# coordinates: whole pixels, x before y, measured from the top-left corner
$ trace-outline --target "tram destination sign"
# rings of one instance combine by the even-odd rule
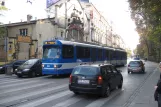
[[[45,44],[55,44],[55,42],[51,41],[47,41],[49,42],[45,42]]]

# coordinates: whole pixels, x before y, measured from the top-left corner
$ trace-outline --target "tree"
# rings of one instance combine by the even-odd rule
[[[136,28],[136,29],[140,36],[140,44],[142,44],[142,47],[147,48],[145,49],[148,56],[148,58],[151,53],[157,54],[156,50],[153,50],[153,48],[158,48],[161,44],[161,9],[160,11],[161,5],[161,0],[128,0],[130,5],[131,11],[131,16],[133,20],[134,20],[137,27]],[[151,46],[150,45],[150,44],[154,44],[153,47]]]
[[[0,16],[1,18],[3,16],[2,12],[5,11],[9,10],[5,7],[5,1],[1,1],[3,2],[0,1]],[[6,29],[4,27],[0,27],[0,38],[3,38],[4,37],[6,33]],[[0,22],[0,25],[4,23],[2,22]]]
[[[132,52],[128,47],[126,50],[128,58],[129,57],[133,56],[132,55]]]

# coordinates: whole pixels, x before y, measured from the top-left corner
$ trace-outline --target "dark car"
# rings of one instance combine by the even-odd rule
[[[15,74],[19,77],[21,77],[25,75],[31,77],[35,77],[37,75],[42,75],[42,63],[40,59],[31,59],[27,61],[16,69],[15,72]]]
[[[140,60],[140,58],[139,57],[135,57],[134,60]]]
[[[80,65],[74,68],[70,76],[69,84],[69,88],[71,92],[72,90],[75,94],[84,93],[95,94],[103,96],[101,97],[106,97],[110,95],[111,90],[116,89],[116,87],[121,88],[122,88],[123,81],[123,77],[121,73],[120,73],[121,71],[116,69],[113,65],[109,64],[94,64],[90,65],[86,64],[88,65]]]
[[[131,73],[129,72],[134,73],[140,73],[138,72],[143,73],[145,72],[145,68],[144,63],[140,60],[132,60],[134,61],[130,61],[128,65],[128,73]]]
[[[13,68],[12,74],[13,73],[14,73],[16,68],[20,66],[21,65],[27,61],[25,60],[18,60],[11,62],[7,64],[1,65],[0,68],[0,73],[5,73],[5,68],[6,70],[8,66],[9,67]]]

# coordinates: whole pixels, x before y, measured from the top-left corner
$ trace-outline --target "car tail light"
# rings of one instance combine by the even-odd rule
[[[70,83],[72,83],[72,75],[70,75],[69,82]]]
[[[102,84],[103,81],[102,76],[98,76],[98,84]]]

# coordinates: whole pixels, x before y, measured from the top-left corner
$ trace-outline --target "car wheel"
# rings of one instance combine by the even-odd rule
[[[121,89],[123,84],[123,80],[120,80],[120,82],[118,86],[118,89]]]
[[[74,94],[79,95],[77,94],[81,94],[78,92],[74,92]]]
[[[131,71],[128,71],[128,75],[130,72]]]
[[[109,96],[111,91],[109,85],[107,86],[103,89],[103,92],[101,96],[104,97],[108,97]]]
[[[28,76],[32,78],[36,76],[36,73],[35,72],[31,72],[30,76]]]

